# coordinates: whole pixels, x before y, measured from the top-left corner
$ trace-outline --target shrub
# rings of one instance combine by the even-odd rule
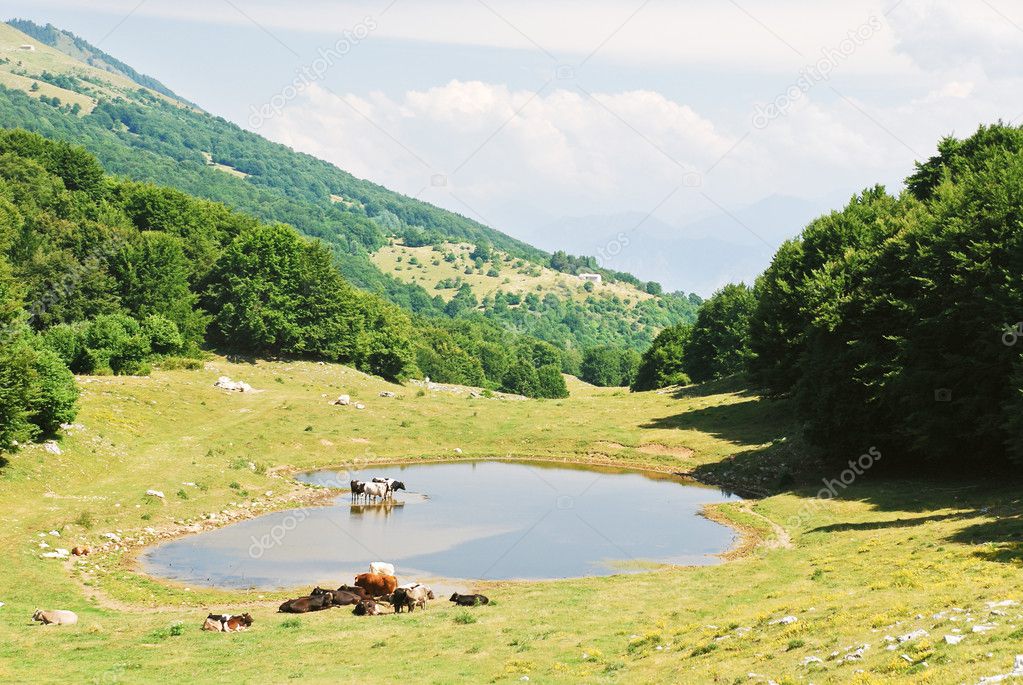
[[[37,350],[33,361],[27,419],[44,436],[51,436],[59,430],[61,424],[72,422],[76,414],[79,392],[73,375],[59,355],[42,345],[42,349]]]
[[[149,338],[151,352],[159,354],[172,354],[180,352],[184,344],[182,337],[175,323],[159,315],[151,315],[142,322],[142,333]]]

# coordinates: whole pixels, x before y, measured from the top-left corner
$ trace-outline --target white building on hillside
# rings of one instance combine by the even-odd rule
[[[602,283],[602,276],[598,274],[590,273],[581,273],[577,276],[582,280],[598,284]]]

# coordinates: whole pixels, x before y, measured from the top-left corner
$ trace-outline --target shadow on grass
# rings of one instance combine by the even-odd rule
[[[1016,564],[1023,562],[1023,495],[994,466],[965,459],[958,471],[946,470],[937,473],[932,465],[901,463],[895,455],[882,451],[886,457],[856,476],[848,487],[840,485],[833,489],[835,499],[868,503],[878,514],[877,520],[840,523],[817,527],[812,532],[847,532],[919,527],[944,522],[963,521],[963,527],[942,537],[946,542],[977,546],[974,555],[987,561]],[[850,454],[847,458],[826,460],[813,456],[820,452],[807,446],[799,436],[789,399],[763,399],[743,385],[743,379],[734,377],[711,383],[677,389],[672,396],[696,407],[646,422],[641,428],[700,431],[738,446],[738,453],[720,461],[696,466],[690,474],[697,479],[742,494],[761,496],[789,493],[806,498],[816,498],[828,483],[836,483],[859,454]],[[740,399],[729,404],[713,403],[712,396],[726,394]],[[891,512],[906,514],[889,520]],[[700,407],[702,398],[712,402]],[[865,442],[864,453],[871,447]]]

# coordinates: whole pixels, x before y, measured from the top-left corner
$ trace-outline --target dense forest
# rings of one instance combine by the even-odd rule
[[[504,328],[526,334],[571,351],[578,359],[587,349],[606,346],[644,350],[661,328],[694,320],[699,297],[678,293],[662,293],[659,283],[638,281],[633,275],[599,268],[593,258],[546,253],[477,222],[357,178],[324,161],[271,142],[200,110],[164,100],[141,88],[116,99],[100,98],[96,108],[81,117],[57,98],[45,98],[0,86],[0,127],[22,128],[87,148],[110,173],[176,188],[197,197],[220,202],[267,222],[284,222],[327,245],[349,283],[381,296],[411,312],[434,318],[455,318],[476,313]],[[622,281],[658,297],[643,303],[636,313],[615,298],[594,296],[578,302],[540,296],[520,307],[499,302],[475,302],[452,313],[446,302],[420,285],[405,283],[377,269],[368,256],[394,237],[409,245],[437,245],[447,241],[488,245],[510,255],[566,273],[597,272],[610,281]],[[17,19],[10,24],[43,42],[122,73],[142,85],[180,100],[160,85],[71,34]],[[60,79],[59,87],[87,94],[94,92],[94,85],[69,69],[69,74],[23,74],[37,79]]]
[[[872,444],[913,461],[950,465],[981,453],[988,464],[1004,459],[1023,461],[1023,146],[1023,129],[1000,124],[981,128],[967,140],[948,138],[940,142],[937,156],[919,164],[897,197],[878,185],[852,198],[846,207],[815,220],[796,238],[784,243],[753,289],[729,285],[702,305],[695,325],[664,330],[644,355],[635,390],[745,372],[770,395],[792,397],[808,441],[826,454],[843,460]]]
[[[509,332],[481,318],[430,322],[349,284],[338,270],[328,248],[281,223],[267,223],[214,202],[198,199],[171,188],[111,178],[86,150],[19,130],[0,132],[0,327],[0,448],[50,433],[73,418],[76,390],[72,374],[148,374],[152,363],[195,366],[205,348],[244,354],[338,361],[395,381],[423,373],[441,381],[464,383],[540,397],[564,397],[568,393],[560,370],[569,363],[558,349],[543,341]]]

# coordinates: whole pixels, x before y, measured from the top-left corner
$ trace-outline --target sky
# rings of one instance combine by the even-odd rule
[[[273,2],[262,0],[7,0],[4,13],[71,30],[213,113],[274,140],[325,159],[357,175],[476,219],[545,248],[597,255],[604,265],[705,294],[729,280],[750,280],[766,266],[774,249],[822,211],[841,206],[856,192],[880,182],[896,192],[916,161],[931,157],[941,136],[967,136],[983,123],[1023,121],[1023,72],[1016,66],[1023,51],[1023,5],[1006,0],[856,0],[810,3],[787,0],[621,0],[446,0],[434,2],[408,0]]]

